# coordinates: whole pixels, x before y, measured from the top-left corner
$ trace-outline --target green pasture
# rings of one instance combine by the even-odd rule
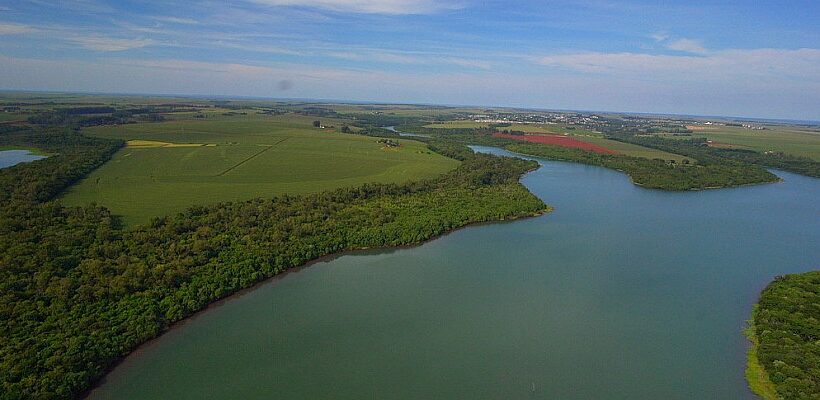
[[[155,147],[138,145],[125,147],[107,163],[67,191],[61,198],[68,205],[80,205],[95,202],[109,208],[130,226],[147,222],[153,217],[179,212],[190,206],[228,201],[238,201],[284,194],[302,194],[367,183],[396,183],[433,177],[456,167],[458,162],[431,152],[420,142],[400,140],[401,148],[386,148],[374,138],[326,131],[311,127],[312,118],[291,115],[279,116],[248,115],[207,120],[189,120],[101,127],[85,130],[88,135],[135,140],[169,142],[171,146]],[[188,145],[175,148],[172,143]]]
[[[715,142],[731,144],[758,151],[775,151],[812,158],[816,161],[820,161],[820,132],[796,127],[771,125],[765,130],[753,130],[740,127],[725,126],[705,127],[692,133],[693,137],[704,137]]]

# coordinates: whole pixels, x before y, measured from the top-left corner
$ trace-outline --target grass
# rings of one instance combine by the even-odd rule
[[[129,226],[145,223],[153,217],[180,212],[191,206],[288,194],[301,194],[366,183],[396,183],[433,177],[457,167],[458,162],[430,152],[423,143],[400,139],[401,147],[387,149],[374,138],[326,131],[311,127],[312,118],[290,115],[282,116],[249,115],[234,117],[223,117],[206,120],[178,120],[161,123],[100,127],[85,130],[88,135],[129,139],[129,144],[116,154],[113,159],[64,193],[62,199],[65,204],[79,205],[95,202],[109,208]]]
[[[27,116],[23,114],[13,113],[7,113],[0,111],[0,122],[22,121],[26,120]]]
[[[704,137],[715,142],[731,144],[758,151],[777,151],[795,155],[808,157],[820,162],[820,132],[788,126],[769,125],[766,130],[752,130],[741,127],[723,126],[697,126],[692,135],[696,137]]]
[[[755,333],[753,320],[749,320],[749,325],[744,332],[751,344],[747,354],[747,364],[745,372],[745,376],[749,385],[751,391],[765,400],[779,400],[780,398],[777,393],[774,385],[770,380],[768,375],[758,360],[757,351],[759,343]],[[757,306],[756,304],[753,313],[756,312]]]

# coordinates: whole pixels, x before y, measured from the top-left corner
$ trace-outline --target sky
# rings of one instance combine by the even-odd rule
[[[206,1],[0,0],[0,90],[22,90],[327,99],[337,100],[685,114],[820,120],[820,1],[740,1],[544,0],[540,1],[414,0],[268,0]]]

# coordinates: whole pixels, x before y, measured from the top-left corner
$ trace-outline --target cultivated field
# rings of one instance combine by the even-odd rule
[[[752,130],[741,127],[727,126],[706,126],[700,125],[694,127],[692,135],[696,137],[704,137],[715,142],[729,144],[758,151],[777,151],[811,158],[820,162],[820,132],[796,127],[772,125],[768,126],[766,130]]]
[[[562,147],[578,149],[594,152],[601,154],[616,154],[616,152],[607,148],[589,143],[579,140],[572,136],[558,135],[535,134],[531,135],[515,135],[500,133],[494,133],[494,137],[502,138],[521,141],[551,145]]]
[[[227,117],[219,116],[203,120],[176,120],[162,123],[138,124],[89,128],[84,130],[87,135],[128,139],[129,145],[117,153],[114,158],[64,194],[62,200],[69,205],[80,205],[92,202],[107,206],[116,214],[121,215],[127,225],[145,223],[153,217],[182,211],[192,205],[211,204],[223,201],[236,201],[282,194],[302,194],[371,182],[394,183],[433,177],[456,167],[458,162],[428,151],[424,144],[403,139],[399,148],[388,148],[377,142],[377,138],[338,133],[331,129],[318,129],[311,126],[313,118],[293,115],[276,116],[248,115]],[[343,121],[321,120],[329,126]]]

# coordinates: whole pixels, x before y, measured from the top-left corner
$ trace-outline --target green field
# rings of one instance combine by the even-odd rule
[[[762,152],[769,151],[776,151],[811,158],[816,161],[820,161],[820,132],[796,127],[771,125],[765,130],[752,130],[741,127],[725,126],[696,126],[692,133],[693,137],[703,137],[716,142],[735,145]]]
[[[26,115],[17,113],[10,113],[0,112],[0,122],[25,121],[27,117]]]
[[[87,135],[143,141],[158,141],[163,143],[133,142],[118,152],[109,162],[69,189],[61,198],[68,205],[79,205],[96,202],[109,208],[129,225],[144,223],[154,217],[179,212],[193,205],[211,204],[223,201],[236,201],[282,194],[302,194],[371,182],[396,183],[433,177],[456,167],[458,162],[430,152],[423,143],[400,139],[401,148],[385,148],[376,138],[344,134],[313,128],[310,124],[313,118],[291,115],[281,116],[249,115],[217,118],[210,120],[180,120],[161,123],[97,127],[84,130]],[[327,120],[326,124],[343,122]]]

